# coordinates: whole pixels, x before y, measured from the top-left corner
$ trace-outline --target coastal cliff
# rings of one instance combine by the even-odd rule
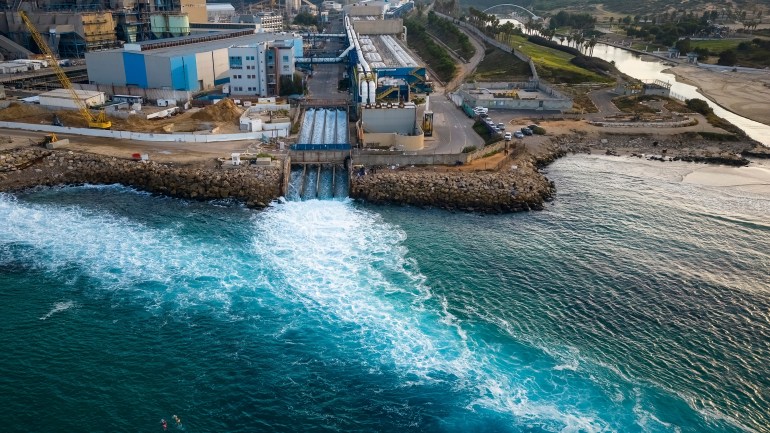
[[[49,186],[67,184],[112,184],[117,183],[146,191],[180,198],[199,199],[219,199],[230,198],[242,201],[252,207],[264,207],[281,195],[282,169],[278,167],[257,167],[245,166],[228,169],[216,169],[199,166],[178,166],[147,161],[143,162],[91,154],[56,151],[34,148],[22,148],[0,154],[0,191],[16,191],[40,185]]]

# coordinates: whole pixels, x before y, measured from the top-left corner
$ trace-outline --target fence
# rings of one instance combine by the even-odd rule
[[[167,142],[206,143],[232,141],[247,140],[257,140],[263,138],[264,131],[256,132],[228,134],[164,134],[142,133],[127,131],[104,130],[83,128],[63,127],[48,125],[11,122],[0,122],[0,128],[18,129],[25,130],[47,132],[53,132],[59,134],[71,134],[118,139],[123,139],[139,141],[162,142]]]
[[[77,89],[84,90],[99,91],[111,96],[114,95],[125,95],[140,96],[147,100],[154,101],[160,99],[170,99],[177,100],[180,104],[192,100],[192,93],[188,91],[182,91],[166,89],[147,89],[130,86],[111,85],[103,84],[87,84],[73,83],[73,87]]]
[[[291,146],[291,150],[300,151],[307,151],[330,150],[350,150],[351,147],[350,144],[345,143],[327,144],[316,144],[298,143]]]

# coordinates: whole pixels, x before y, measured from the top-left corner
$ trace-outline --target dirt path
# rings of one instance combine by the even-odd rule
[[[443,93],[449,91],[453,91],[463,83],[467,77],[473,73],[478,65],[484,59],[485,49],[483,43],[476,39],[475,36],[467,32],[463,28],[459,27],[457,28],[466,34],[473,45],[475,49],[475,53],[468,63],[458,63],[458,68],[459,70],[455,77],[440,91]]]

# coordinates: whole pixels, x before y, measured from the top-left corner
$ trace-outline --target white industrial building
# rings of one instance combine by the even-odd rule
[[[234,95],[267,97],[278,95],[280,90],[280,80],[282,76],[293,76],[295,69],[295,44],[302,45],[301,40],[291,39],[230,47],[228,51],[230,74],[230,93]]]
[[[235,17],[236,13],[234,6],[232,4],[215,3],[211,4],[206,4],[206,10],[208,22],[217,23],[229,23],[234,21],[233,18]]]
[[[283,30],[283,17],[279,14],[268,11],[266,12],[259,12],[255,14],[244,15],[240,15],[238,19],[238,23],[254,23],[260,31],[267,32],[277,32]]]
[[[5,62],[0,64],[0,73],[5,74],[11,74],[25,72],[30,68],[25,64],[13,62]]]
[[[66,89],[56,89],[51,91],[43,93],[39,95],[39,101],[40,105],[52,107],[63,108],[76,109],[80,108],[76,101],[72,99],[72,93]],[[104,92],[85,90],[75,90],[78,97],[85,105],[90,107],[103,105],[106,101]]]

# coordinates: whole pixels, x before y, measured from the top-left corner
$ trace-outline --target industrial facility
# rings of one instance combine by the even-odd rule
[[[51,51],[62,58],[82,58],[86,52],[117,47],[123,42],[133,42],[186,35],[190,33],[190,23],[207,22],[205,0],[160,0],[154,1],[122,0],[98,0],[86,3],[54,0],[27,1],[19,0],[0,0],[0,35],[0,49],[6,58],[27,58],[28,51],[39,52],[39,48],[32,43],[29,31],[20,19],[19,11],[25,11],[38,32],[46,36]]]
[[[248,94],[272,96],[268,78],[275,74],[264,61],[246,65],[241,60],[240,64],[232,59],[229,52],[234,47],[263,47],[263,54],[277,55],[282,59],[291,54],[290,74],[294,72],[293,58],[302,56],[302,39],[297,35],[283,35],[272,33],[256,33],[252,30],[236,30],[175,38],[126,44],[124,48],[86,53],[89,82],[95,84],[122,86],[133,86],[142,88],[178,90],[198,92],[236,81],[238,87],[258,87],[265,90]],[[246,79],[254,84],[245,84]],[[255,59],[257,51],[253,48]],[[264,81],[266,85],[257,84]]]

